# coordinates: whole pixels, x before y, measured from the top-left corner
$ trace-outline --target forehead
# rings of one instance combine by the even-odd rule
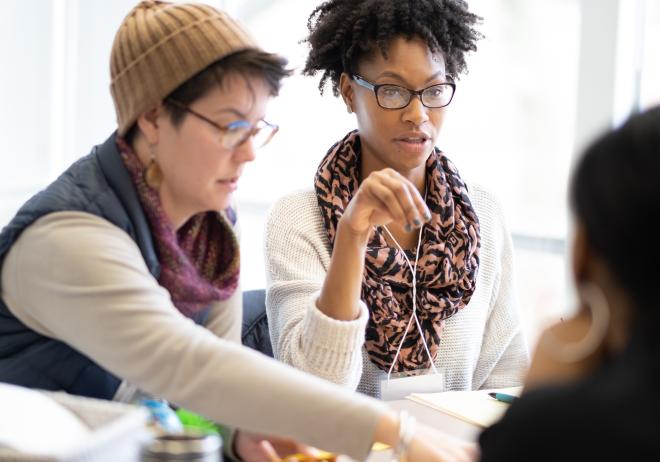
[[[442,76],[445,74],[445,61],[441,52],[431,52],[426,42],[418,38],[407,39],[403,37],[397,37],[390,41],[387,48],[387,59],[377,47],[364,57],[359,64],[359,71],[369,77],[375,78],[384,73],[391,73],[399,75],[409,82],[425,80],[438,73]]]
[[[245,114],[249,114],[255,111],[259,112],[267,103],[270,97],[270,91],[268,86],[263,78],[254,76],[246,75],[237,72],[233,72],[226,75],[218,85],[213,85],[209,91],[196,102],[201,106],[206,106],[216,109],[227,107],[235,108]]]

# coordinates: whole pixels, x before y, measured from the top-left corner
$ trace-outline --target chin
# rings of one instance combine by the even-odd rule
[[[396,159],[396,163],[391,167],[400,172],[414,170],[425,167],[427,161],[429,157],[430,153],[426,154],[420,154],[413,157],[407,157],[403,159]]]
[[[205,205],[205,210],[212,211],[221,211],[232,205],[232,195],[224,195],[221,197],[216,197],[211,200],[207,201]]]
[[[217,206],[216,209],[217,210],[224,210],[232,205],[232,202],[231,197],[229,197],[222,201],[219,201]]]
[[[396,169],[395,165],[408,170],[417,168],[423,165],[425,165],[434,148],[433,147],[426,152],[412,153],[399,150],[393,151],[389,159],[391,167]]]

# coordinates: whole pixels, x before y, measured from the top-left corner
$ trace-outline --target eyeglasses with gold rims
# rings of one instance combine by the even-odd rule
[[[252,138],[255,147],[259,148],[264,146],[270,142],[279,129],[279,127],[264,120],[260,120],[254,125],[245,120],[238,120],[223,126],[217,123],[180,102],[171,98],[167,98],[165,102],[186,112],[206,122],[216,128],[220,133],[220,143],[226,149],[231,150],[235,149],[247,141]]]
[[[357,84],[374,92],[379,106],[385,109],[402,109],[408,106],[413,96],[418,96],[425,107],[432,108],[441,108],[449,105],[454,95],[456,86],[454,82],[449,82],[433,85],[420,90],[414,90],[404,87],[392,84],[375,84],[354,73],[351,77]]]

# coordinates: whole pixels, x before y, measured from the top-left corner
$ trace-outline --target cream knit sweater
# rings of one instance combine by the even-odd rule
[[[383,372],[371,363],[363,346],[369,309],[362,303],[361,317],[353,321],[341,321],[330,318],[316,308],[316,301],[331,259],[331,250],[314,190],[291,194],[279,200],[270,211],[266,227],[266,262],[268,281],[267,306],[271,337],[276,357],[284,362],[333,382],[373,396],[380,396],[379,380]],[[481,240],[480,265],[476,289],[468,306],[446,322],[435,366],[444,374],[445,390],[464,390],[519,385],[528,363],[528,353],[520,322],[513,281],[513,259],[511,239],[504,222],[502,210],[492,195],[476,185],[470,188],[470,196],[481,224]]]

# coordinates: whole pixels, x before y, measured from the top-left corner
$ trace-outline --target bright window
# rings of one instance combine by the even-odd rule
[[[637,106],[646,107],[660,102],[660,63],[655,57],[660,39],[660,2],[652,0],[470,0],[471,9],[485,18],[481,30],[486,36],[468,62],[470,73],[461,79],[439,143],[458,166],[463,176],[492,190],[502,201],[514,239],[519,297],[531,341],[541,325],[570,311],[565,243],[571,227],[566,205],[567,178],[576,152],[597,130],[616,123]],[[136,0],[5,0],[0,18],[0,54],[7,65],[0,75],[0,134],[4,144],[0,154],[0,223],[6,223],[22,202],[53,179],[73,161],[88,152],[91,146],[102,142],[115,128],[114,110],[109,92],[109,55],[115,30]],[[315,168],[328,148],[354,126],[353,116],[347,114],[341,101],[331,95],[330,88],[320,97],[316,79],[297,75],[285,81],[280,97],[273,102],[267,117],[281,126],[281,132],[246,170],[238,191],[242,227],[244,288],[264,287],[263,227],[266,210],[276,198],[292,190],[312,187]],[[210,3],[227,9],[246,23],[266,49],[285,55],[299,72],[304,61],[306,46],[298,42],[305,37],[307,16],[321,0],[217,0]]]

